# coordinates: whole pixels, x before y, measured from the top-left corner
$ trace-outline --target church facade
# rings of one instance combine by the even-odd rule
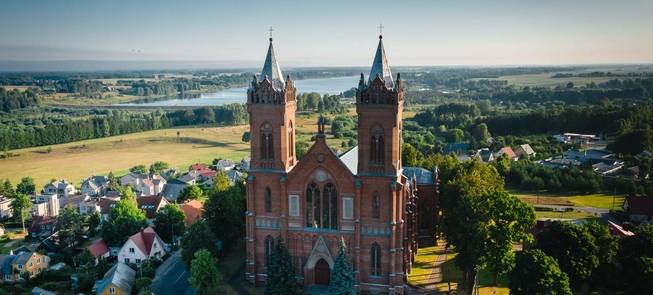
[[[296,103],[297,91],[291,78],[284,77],[277,61],[271,39],[261,75],[253,79],[247,94],[247,105],[250,120],[251,148],[251,165],[247,183],[246,237],[247,245],[246,277],[252,283],[263,283],[267,277],[266,265],[277,236],[286,242],[300,283],[305,286],[328,285],[340,239],[344,239],[354,268],[358,291],[362,293],[378,293],[403,294],[406,277],[410,270],[420,237],[433,241],[437,191],[437,173],[420,168],[402,167],[401,156],[402,116],[404,101],[404,86],[399,74],[393,79],[386,57],[381,35],[368,79],[362,74],[356,91],[356,111],[358,115],[358,146],[338,156],[326,143],[324,120],[320,119],[314,143],[300,161],[295,154]]]

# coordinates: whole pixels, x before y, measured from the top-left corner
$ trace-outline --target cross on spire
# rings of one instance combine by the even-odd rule
[[[269,28],[269,40],[272,41],[272,34],[274,30],[271,25]]]
[[[383,26],[381,22],[378,28],[379,28],[380,35],[379,36],[381,39],[382,37],[382,32],[384,27]]]

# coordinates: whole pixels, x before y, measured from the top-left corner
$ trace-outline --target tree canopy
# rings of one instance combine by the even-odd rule
[[[178,238],[182,236],[186,230],[185,221],[185,214],[177,204],[168,204],[162,208],[157,212],[153,223],[156,231],[159,236],[167,243],[172,242],[173,235]]]
[[[102,238],[110,245],[119,245],[123,243],[132,235],[138,232],[147,225],[146,217],[144,212],[138,208],[135,201],[127,198],[122,198],[111,210],[107,221],[103,224],[102,231]]]
[[[222,276],[219,270],[215,259],[212,255],[211,252],[205,249],[198,249],[195,253],[190,265],[191,276],[189,281],[199,295],[204,295],[215,294],[219,293],[219,288],[222,281]]]
[[[329,294],[334,295],[356,295],[355,284],[356,284],[352,264],[348,256],[344,238],[340,237],[338,249],[338,255],[335,260],[333,269],[331,275],[331,279],[329,287]]]
[[[192,259],[195,253],[200,249],[206,249],[215,257],[217,257],[217,240],[209,227],[208,223],[204,220],[200,219],[189,227],[187,231],[181,239],[182,257],[186,265],[190,265]]]
[[[543,295],[547,294],[568,295],[572,294],[569,284],[569,280],[567,275],[561,271],[555,259],[547,255],[539,249],[527,250],[517,254],[515,267],[509,274],[510,281],[509,283],[510,293],[516,295]]]
[[[266,281],[265,294],[269,295],[302,294],[301,289],[297,283],[295,276],[295,272],[290,254],[285,243],[281,237],[278,237],[275,242],[274,248],[271,254],[269,263],[267,269],[268,276]]]

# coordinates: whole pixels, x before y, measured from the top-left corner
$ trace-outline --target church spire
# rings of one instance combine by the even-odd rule
[[[261,74],[260,79],[261,81],[267,77],[271,81],[273,85],[278,86],[282,86],[285,81],[282,73],[276,58],[273,47],[271,33],[269,40],[270,41],[269,46],[266,57]],[[269,31],[272,32],[272,29]]]
[[[394,84],[392,76],[385,52],[382,40],[382,33],[379,36],[379,41],[370,73],[369,78],[370,83],[376,79],[377,75],[384,81],[387,87],[392,88]]]

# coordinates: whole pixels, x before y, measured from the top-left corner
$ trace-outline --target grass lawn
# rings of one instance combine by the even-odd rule
[[[66,93],[58,93],[47,95],[42,96],[42,100],[44,104],[56,106],[57,105],[86,106],[103,106],[115,104],[120,103],[124,103],[132,101],[143,97],[128,95],[120,94],[116,92],[110,92],[104,94],[107,95],[100,99],[81,97],[72,96]],[[157,96],[151,96],[146,98],[152,98]]]
[[[577,219],[596,218],[597,216],[587,212],[579,211],[575,211],[566,212],[544,211],[536,211],[536,219],[546,219],[548,218],[555,219],[559,218],[564,219]]]
[[[574,194],[565,194],[547,193],[533,192],[511,191],[509,192],[529,204],[557,205],[587,207],[593,207],[607,209],[613,209],[613,195],[607,194],[588,194],[584,195]],[[614,197],[614,209],[620,209],[624,201],[624,197],[623,194],[618,196]]]
[[[408,282],[416,286],[425,286],[429,284],[429,278],[433,270],[434,264],[437,258],[438,252],[443,250],[442,246],[439,247],[433,246],[431,247],[419,248],[415,257],[415,262],[413,263],[410,275],[408,277]]]
[[[19,156],[0,159],[0,179],[9,178],[15,186],[24,175],[34,177],[38,190],[53,178],[64,178],[78,185],[82,179],[94,174],[107,174],[112,171],[116,174],[126,173],[130,167],[140,164],[148,165],[156,161],[164,161],[175,167],[186,169],[188,165],[198,162],[210,163],[213,159],[219,157],[238,160],[249,155],[249,144],[241,141],[242,135],[249,128],[245,126],[177,128],[151,131],[111,137],[88,140],[51,146],[52,151],[48,152],[48,147],[36,147],[11,151]],[[179,130],[181,138],[176,138]]]

